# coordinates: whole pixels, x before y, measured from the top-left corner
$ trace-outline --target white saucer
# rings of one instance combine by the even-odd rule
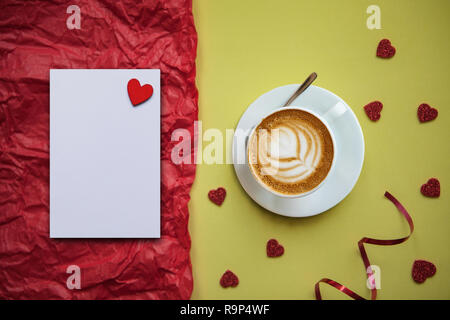
[[[300,85],[293,84],[276,88],[258,97],[247,109],[242,116],[237,126],[233,141],[233,162],[237,176],[243,188],[253,200],[266,209],[278,214],[291,217],[305,217],[319,214],[335,206],[349,194],[358,180],[364,160],[364,139],[361,127],[355,115],[349,106],[338,96],[322,88],[312,85],[293,102],[291,106],[300,106],[310,109],[326,119],[336,139],[336,163],[323,185],[317,190],[311,194],[300,198],[284,198],[274,195],[258,184],[253,177],[246,161],[242,161],[242,155],[246,155],[246,144],[244,139],[238,137],[238,130],[250,131],[266,114],[284,104]]]

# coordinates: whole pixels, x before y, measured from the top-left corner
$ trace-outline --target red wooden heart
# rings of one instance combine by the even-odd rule
[[[135,106],[147,100],[152,96],[153,92],[153,88],[150,84],[146,84],[142,86],[141,86],[139,81],[138,80],[133,78],[134,79],[129,80],[128,83],[127,88],[129,97],[133,105],[134,106]]]
[[[276,239],[270,239],[267,243],[266,250],[268,258],[269,257],[278,257],[284,254],[284,248],[281,244],[280,245]]]
[[[436,273],[436,268],[434,264],[430,262],[423,260],[415,260],[413,265],[412,272],[412,276],[414,280],[415,281],[419,283],[423,283],[426,279],[432,276]]]
[[[435,198],[440,196],[440,183],[438,179],[434,178],[430,178],[427,183],[423,184],[421,187],[421,192],[424,196],[431,197]]]
[[[235,287],[239,284],[239,280],[238,278],[232,271],[228,270],[222,275],[222,276],[220,280],[220,285],[224,288],[230,287]]]
[[[208,194],[209,199],[217,205],[220,206],[223,202],[225,198],[226,194],[226,190],[224,188],[220,187],[218,189],[214,190],[210,190]]]
[[[377,121],[380,119],[381,115],[380,113],[383,107],[383,104],[379,101],[374,101],[364,106],[364,108],[365,112],[369,118],[369,119],[373,121]]]
[[[434,119],[438,116],[438,110],[429,106],[428,104],[424,103],[418,107],[417,114],[420,122],[425,122],[430,121]]]
[[[386,39],[382,39],[379,43],[377,49],[376,55],[379,57],[384,58],[390,58],[394,56],[396,52],[396,51],[395,47],[392,46],[390,40]]]

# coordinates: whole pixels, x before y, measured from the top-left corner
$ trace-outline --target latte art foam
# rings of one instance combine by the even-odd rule
[[[320,133],[313,128],[298,120],[292,120],[287,123],[284,123],[265,133],[261,132],[257,136],[259,146],[258,149],[258,162],[264,164],[262,166],[267,173],[271,173],[272,177],[281,182],[295,183],[305,179],[313,173],[319,164],[322,154]]]
[[[278,112],[264,119],[250,138],[249,153],[250,164],[255,175],[267,185],[278,192],[292,194],[302,193],[310,190],[317,186],[326,176],[331,166],[333,157],[333,143],[327,128],[320,120],[311,114],[301,110],[287,109]]]

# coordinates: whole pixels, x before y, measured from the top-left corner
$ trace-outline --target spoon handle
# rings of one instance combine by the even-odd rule
[[[289,99],[283,106],[284,107],[288,106],[303,92],[310,86],[317,77],[317,75],[314,71],[302,84],[297,90]]]

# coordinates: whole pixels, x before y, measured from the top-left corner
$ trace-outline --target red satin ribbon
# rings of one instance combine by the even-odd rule
[[[373,273],[370,267],[371,265],[364,247],[364,243],[371,244],[388,246],[386,245],[394,245],[402,243],[406,241],[410,237],[413,232],[414,228],[413,220],[407,211],[403,206],[396,198],[386,191],[384,195],[387,198],[395,205],[400,212],[404,216],[408,223],[410,228],[410,232],[408,236],[401,238],[388,240],[384,240],[369,238],[365,237],[358,241],[358,246],[369,280],[373,274]],[[320,291],[320,282],[325,283],[341,291],[345,294],[356,300],[364,300],[366,299],[356,293],[345,286],[333,280],[327,278],[323,278],[315,284],[315,290],[316,300],[323,300]],[[372,301],[376,299],[377,293],[376,287],[372,281],[371,297]]]

